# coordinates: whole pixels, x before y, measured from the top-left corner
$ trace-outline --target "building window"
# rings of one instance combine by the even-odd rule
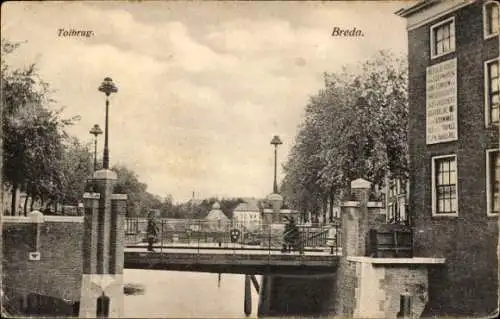
[[[485,62],[485,94],[486,116],[486,125],[488,126],[492,124],[499,124],[500,94],[499,69],[499,64],[498,59],[494,60]]]
[[[499,31],[500,19],[500,4],[496,1],[489,1],[484,4],[483,9],[484,35],[485,39],[493,36],[498,35]]]
[[[486,157],[486,165],[487,169],[486,178],[487,186],[486,184],[487,194],[487,215],[497,215],[500,211],[498,202],[500,194],[499,189],[500,191],[500,166],[498,160],[499,151],[497,149],[493,150],[487,150]]]
[[[446,156],[442,156],[434,157],[432,161],[432,192],[433,190],[432,199],[432,211],[434,216],[442,216],[457,215],[457,174],[456,155],[448,155]]]
[[[455,51],[455,27],[454,18],[450,18],[431,27],[431,58],[435,58]]]

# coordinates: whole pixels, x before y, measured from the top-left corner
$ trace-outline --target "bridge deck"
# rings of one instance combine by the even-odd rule
[[[209,272],[224,273],[265,274],[294,273],[329,273],[336,272],[340,256],[324,251],[305,251],[302,255],[298,253],[283,253],[278,250],[261,250],[197,248],[183,248],[171,247],[158,249],[154,252],[148,252],[143,248],[125,248],[125,258],[124,262],[125,268],[144,269],[154,269]]]

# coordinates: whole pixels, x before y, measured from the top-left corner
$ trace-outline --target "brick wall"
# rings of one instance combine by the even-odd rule
[[[498,38],[483,40],[482,21],[482,1],[478,1],[455,12],[409,32],[409,89],[410,111],[409,127],[410,171],[410,200],[409,205],[414,227],[414,251],[416,256],[446,257],[447,269],[431,272],[430,299],[430,312],[442,315],[487,315],[497,307],[497,275],[498,263],[496,252],[498,230],[496,218],[487,217],[486,206],[486,149],[497,147],[499,138],[495,129],[486,129],[484,123],[484,61],[498,57]],[[426,145],[426,66],[457,57],[458,113],[458,141],[431,145]],[[432,217],[431,176],[431,156],[456,154],[458,163],[458,205],[459,217]],[[429,40],[430,25],[455,15],[456,37],[456,52],[430,61]]]
[[[410,294],[412,315],[416,318],[420,317],[428,300],[428,265],[415,263],[414,259],[406,259],[404,263],[393,263],[379,264],[372,262],[378,258],[362,257],[351,257],[341,265],[341,273],[339,270],[339,294],[336,298],[335,315],[342,317],[369,318],[395,318],[400,310],[400,296],[405,293]]]
[[[82,274],[82,256],[83,221],[64,222],[54,222],[46,221],[40,225],[40,250],[41,256],[39,261],[28,261],[28,253],[35,251],[35,235],[36,225],[32,223],[13,223],[4,221],[2,230],[3,250],[3,287],[6,292],[10,291],[19,295],[33,293],[53,297],[59,299],[65,299],[70,303],[79,300]]]
[[[380,309],[384,311],[385,318],[395,317],[400,310],[400,295],[407,292],[411,295],[412,314],[419,318],[422,313],[427,302],[428,274],[426,266],[416,267],[404,265],[406,266],[392,267],[388,267],[384,268],[384,276],[380,279],[379,284],[380,289],[384,292],[383,301],[380,305]]]
[[[348,262],[344,260],[339,266],[336,284],[336,293],[331,303],[334,307],[328,311],[329,314],[334,314],[341,317],[352,317],[356,305],[355,292],[358,286],[358,278],[356,272],[356,264],[353,262]]]

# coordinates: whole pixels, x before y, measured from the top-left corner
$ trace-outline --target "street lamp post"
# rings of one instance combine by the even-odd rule
[[[278,193],[277,178],[277,150],[278,146],[282,144],[282,142],[279,137],[278,135],[275,135],[269,144],[274,145],[274,178],[273,189],[273,193],[277,194]]]
[[[97,124],[95,124],[91,129],[89,132],[90,134],[94,135],[94,171],[98,170],[97,169],[97,141],[98,135],[100,135],[103,133],[99,125]]]
[[[98,89],[98,90],[106,94],[106,99],[105,122],[105,136],[103,160],[103,169],[109,169],[109,155],[108,138],[108,134],[109,100],[109,94],[118,92],[117,88],[110,77],[106,77],[101,84]]]
[[[278,193],[277,174],[277,150],[278,146],[282,144],[282,142],[279,137],[280,136],[275,135],[271,140],[270,144],[274,146],[274,174],[273,189],[273,193],[268,196],[268,201],[272,204],[273,213],[268,220],[268,224],[269,223],[279,222],[279,216],[281,205],[282,207],[283,200],[282,196]]]

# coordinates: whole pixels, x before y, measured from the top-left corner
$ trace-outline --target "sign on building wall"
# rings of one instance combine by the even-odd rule
[[[457,140],[458,136],[457,129],[457,66],[456,59],[453,59],[428,67],[426,77],[426,140],[427,144],[433,144],[447,142]]]

